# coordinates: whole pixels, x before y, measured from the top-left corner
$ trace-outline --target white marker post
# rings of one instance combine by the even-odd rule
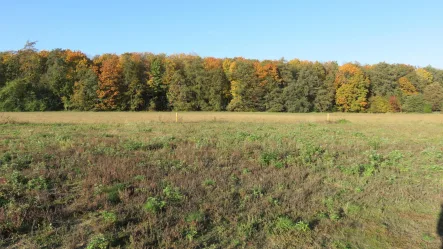
[[[331,114],[327,113],[327,122],[330,122],[330,115]]]
[[[176,123],[178,123],[178,112],[176,112]]]

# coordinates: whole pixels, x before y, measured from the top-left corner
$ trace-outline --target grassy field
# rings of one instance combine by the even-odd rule
[[[72,124],[115,123],[125,123],[176,122],[176,112],[27,112],[23,113],[15,112],[0,112],[0,122],[8,120],[19,122],[42,123],[68,123]],[[226,112],[178,112],[178,121],[182,123],[199,122],[245,122],[268,123],[289,123],[312,122],[323,122],[327,121],[327,114],[323,113],[306,114],[282,113]],[[402,114],[398,113],[392,114],[368,114],[346,113],[330,113],[330,121],[336,121],[345,119],[353,123],[370,123],[397,124],[414,122],[435,123],[443,124],[443,114]]]
[[[99,113],[62,112],[58,113],[0,113],[0,247],[12,248],[304,248],[438,248],[441,244],[437,227],[440,218],[443,181],[443,115],[437,114],[331,114],[331,122],[326,122],[326,114],[192,113],[179,113],[179,123],[175,123],[175,113]]]

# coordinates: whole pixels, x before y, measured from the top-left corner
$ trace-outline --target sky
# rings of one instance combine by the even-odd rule
[[[21,49],[27,40],[38,41],[37,48],[41,50],[49,50],[57,48],[79,50],[90,56],[106,53],[145,52],[173,54],[178,53],[193,53],[201,56],[228,57],[242,57],[254,59],[297,59],[316,61],[336,61],[340,64],[357,61],[363,64],[374,64],[379,62],[404,63],[419,66],[431,65],[443,69],[443,1],[379,0],[347,0],[285,1],[281,0],[253,1],[249,0],[197,1],[159,0],[155,1],[131,0],[122,1],[80,0],[73,1],[33,0],[0,0],[1,11],[0,18],[0,51]]]

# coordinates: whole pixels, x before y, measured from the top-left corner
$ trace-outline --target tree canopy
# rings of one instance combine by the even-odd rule
[[[267,60],[261,61],[239,57],[233,58],[203,58],[197,55],[181,54],[172,55],[145,53],[103,54],[89,59],[83,52],[66,49],[56,49],[49,51],[37,51],[35,42],[27,42],[23,48],[17,51],[8,51],[0,52],[0,111],[38,111],[61,110],[102,111],[165,111],[170,110],[193,111],[258,111],[281,112],[321,112],[332,111],[355,112],[386,112],[409,111],[420,112],[425,110],[441,111],[443,107],[443,70],[431,67],[419,68],[403,64],[390,64],[383,62],[373,65],[361,65],[357,63],[347,63],[341,66],[334,62],[316,62],[295,60]]]

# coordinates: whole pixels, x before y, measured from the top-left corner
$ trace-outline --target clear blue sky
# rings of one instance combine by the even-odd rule
[[[37,49],[69,48],[82,51],[91,56],[107,52],[116,53],[130,52],[177,53],[196,53],[202,56],[229,57],[242,56],[248,58],[264,59],[295,58],[310,60],[346,62],[357,61],[370,64],[385,61],[391,63],[404,63],[420,66],[432,65],[443,69],[443,1],[380,0],[364,1],[355,0],[337,1],[330,0],[304,1],[233,1],[229,0],[217,1],[197,1],[159,0],[155,1],[131,0],[122,1],[80,0],[75,1],[23,0],[0,0],[1,11],[0,18],[0,50],[16,50],[22,47],[27,40],[38,40]]]

